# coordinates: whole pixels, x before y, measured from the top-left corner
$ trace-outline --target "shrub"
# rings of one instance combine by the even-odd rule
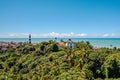
[[[22,74],[25,74],[29,72],[30,71],[26,68],[24,68],[20,70],[21,75]]]

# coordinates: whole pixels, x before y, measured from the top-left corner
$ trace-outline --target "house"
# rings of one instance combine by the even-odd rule
[[[58,42],[58,46],[65,46],[65,42]]]
[[[74,44],[72,40],[70,39],[68,39],[68,40],[64,42],[65,41],[58,42],[58,46],[67,46],[71,48],[74,48]]]
[[[66,42],[66,46],[69,46],[70,48],[74,48],[74,44],[72,40],[70,39],[69,38]]]
[[[7,50],[6,46],[5,48],[3,48],[0,50],[6,51],[7,51]]]

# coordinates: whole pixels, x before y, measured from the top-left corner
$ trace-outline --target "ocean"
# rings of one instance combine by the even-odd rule
[[[89,41],[91,45],[93,45],[95,47],[116,47],[120,48],[120,38],[70,38],[73,42],[87,41]],[[4,41],[9,42],[9,41],[22,42],[27,42],[28,40],[28,38],[0,38],[0,41]],[[32,38],[32,43],[36,43],[44,41],[55,40],[55,38]],[[57,38],[56,41],[58,42],[62,39],[64,41],[68,40],[69,38]],[[111,45],[113,46],[110,46]]]

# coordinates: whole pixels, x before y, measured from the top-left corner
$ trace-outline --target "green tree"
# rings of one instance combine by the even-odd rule
[[[104,74],[106,77],[107,78],[119,78],[120,76],[120,53],[115,53],[107,56],[105,61],[103,65],[103,68]]]

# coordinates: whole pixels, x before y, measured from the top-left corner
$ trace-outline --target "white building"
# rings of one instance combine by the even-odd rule
[[[69,48],[74,48],[74,44],[72,40],[70,39],[67,40],[65,45],[71,47]]]

